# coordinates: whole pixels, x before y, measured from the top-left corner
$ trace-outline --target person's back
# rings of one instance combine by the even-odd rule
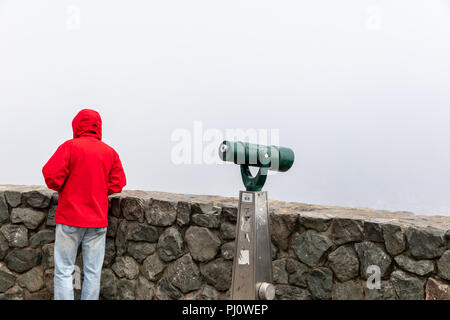
[[[42,171],[47,185],[50,189],[58,191],[59,196],[57,209],[55,215],[56,228],[55,249],[55,299],[73,299],[72,276],[74,262],[79,244],[82,243],[83,261],[87,260],[85,266],[85,280],[83,284],[82,298],[89,299],[97,299],[101,268],[103,263],[106,228],[108,224],[108,195],[122,191],[127,182],[119,156],[115,150],[102,141],[102,122],[99,114],[95,110],[84,109],[79,112],[72,122],[73,134],[73,139],[64,142],[44,166]]]

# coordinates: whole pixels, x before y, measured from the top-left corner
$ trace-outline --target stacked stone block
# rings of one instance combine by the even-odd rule
[[[277,299],[450,299],[450,217],[420,216],[409,213],[320,206],[274,201],[270,201],[270,226],[272,242],[273,273]],[[124,300],[215,299],[229,299],[231,283],[237,210],[237,201],[233,198],[173,194],[157,192],[127,191],[110,196],[109,218],[104,265],[101,280],[101,299]],[[55,223],[54,219],[58,198],[57,193],[40,186],[18,186],[0,185],[0,299],[52,299],[54,266],[53,256]],[[79,251],[76,264],[83,278],[82,256]],[[374,271],[380,279],[378,288],[374,279]],[[81,296],[78,283],[75,297]]]

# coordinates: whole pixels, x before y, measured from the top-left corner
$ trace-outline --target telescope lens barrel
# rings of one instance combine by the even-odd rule
[[[290,169],[294,161],[294,152],[289,148],[283,147],[259,145],[245,142],[233,142],[224,140],[219,148],[219,156],[224,161],[232,162],[239,165],[245,165],[259,167],[265,167],[273,171],[285,172]]]

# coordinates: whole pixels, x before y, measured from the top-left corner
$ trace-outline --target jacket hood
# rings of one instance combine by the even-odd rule
[[[100,115],[97,111],[89,109],[83,109],[75,116],[72,122],[73,134],[73,139],[78,138],[86,135],[93,136],[101,140],[102,138],[102,121]]]

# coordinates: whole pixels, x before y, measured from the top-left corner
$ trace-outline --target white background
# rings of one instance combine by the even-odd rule
[[[171,160],[171,135],[178,127],[192,131],[194,120],[202,121],[204,129],[279,129],[281,145],[290,146],[296,153],[296,162],[289,172],[269,177],[266,187],[271,198],[311,203],[413,211],[418,213],[450,215],[450,2],[446,0],[411,1],[324,0],[320,1],[208,0],[121,1],[103,0],[68,1],[64,0],[0,0],[0,183],[23,184],[44,184],[41,171],[43,165],[60,144],[72,136],[71,121],[78,110],[88,107],[98,110],[103,118],[104,140],[119,152],[127,174],[127,188],[198,194],[237,195],[242,186],[238,167],[234,165],[175,165]],[[79,10],[79,25],[73,25],[73,10]]]

